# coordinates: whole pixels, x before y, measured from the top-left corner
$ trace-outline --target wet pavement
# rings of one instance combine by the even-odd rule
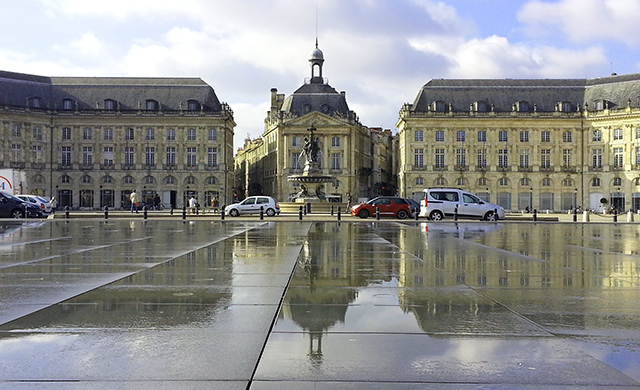
[[[640,224],[500,223],[435,223],[380,221],[335,222],[211,221],[56,220],[41,222],[0,221],[0,389],[200,389],[303,390],[368,389],[379,390],[456,389],[639,389],[640,377]]]

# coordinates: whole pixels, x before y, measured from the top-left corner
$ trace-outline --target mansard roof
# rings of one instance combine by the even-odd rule
[[[471,106],[478,102],[483,102],[495,111],[512,111],[518,102],[527,102],[529,107],[528,111],[534,111],[534,104],[537,111],[556,111],[558,103],[565,102],[569,103],[572,111],[583,108],[585,103],[592,107],[593,102],[606,101],[609,108],[627,106],[630,99],[632,105],[636,106],[640,105],[640,74],[626,75],[592,79],[441,79],[431,80],[421,88],[410,111],[434,111],[435,102],[440,102],[445,107],[445,111],[469,111]]]
[[[62,109],[64,100],[69,99],[77,103],[78,110],[103,109],[105,100],[112,100],[118,103],[120,110],[136,110],[140,108],[144,109],[146,100],[155,100],[159,105],[159,109],[168,111],[186,109],[189,101],[194,101],[204,105],[203,110],[208,111],[219,111],[223,108],[212,87],[199,78],[138,78],[116,77],[49,77],[0,71],[0,104],[8,106],[26,106],[28,99],[40,98],[40,108],[55,110]]]
[[[346,115],[350,112],[346,99],[345,94],[338,92],[328,84],[324,83],[309,83],[302,86],[284,100],[281,111],[298,115],[304,115],[310,112],[317,111],[331,116],[337,113]]]

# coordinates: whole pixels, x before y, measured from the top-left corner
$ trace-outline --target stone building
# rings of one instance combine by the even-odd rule
[[[310,57],[311,77],[298,89],[289,96],[279,94],[276,88],[271,90],[270,103],[261,144],[257,146],[253,143],[246,144],[247,150],[240,150],[236,156],[237,174],[241,176],[236,182],[245,186],[237,189],[241,193],[270,195],[281,201],[287,201],[301,189],[286,179],[290,175],[303,173],[299,158],[309,128],[314,127],[319,141],[322,174],[334,176],[333,182],[325,184],[324,193],[346,202],[348,194],[354,199],[378,195],[386,182],[395,189],[392,183],[395,178],[390,151],[393,137],[390,131],[369,128],[361,124],[355,112],[349,109],[345,92],[338,92],[326,82],[322,72],[324,56],[317,44]]]
[[[59,206],[88,209],[129,207],[129,193],[136,189],[143,202],[150,202],[157,193],[165,207],[181,207],[189,197],[196,196],[201,204],[208,204],[216,196],[223,203],[230,197],[233,184],[233,135],[235,124],[232,111],[228,105],[219,101],[212,87],[197,78],[48,77],[0,71],[0,113],[2,141],[0,145],[0,167],[17,169],[26,173],[27,182],[22,184],[22,192],[57,197]]]
[[[528,207],[539,210],[566,211],[576,207],[589,208],[600,211],[609,207],[640,210],[640,74],[591,79],[491,80],[432,80],[421,88],[413,104],[405,104],[400,110],[398,123],[398,182],[400,194],[419,199],[424,188],[439,186],[463,187],[509,210],[524,210]]]

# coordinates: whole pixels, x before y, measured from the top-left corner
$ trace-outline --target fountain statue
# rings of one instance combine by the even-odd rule
[[[301,203],[326,201],[324,189],[324,183],[331,182],[334,178],[331,176],[323,175],[320,168],[320,162],[321,152],[318,143],[318,138],[313,134],[317,129],[313,127],[308,128],[309,136],[304,137],[304,145],[299,157],[299,164],[304,163],[303,174],[291,175],[286,178],[292,182],[300,183],[300,191],[294,197],[294,201]],[[315,185],[315,189],[309,187]]]

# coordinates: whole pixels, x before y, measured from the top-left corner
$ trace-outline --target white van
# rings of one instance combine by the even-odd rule
[[[457,214],[458,218],[475,218],[485,220],[505,219],[505,211],[501,206],[481,200],[478,196],[458,188],[430,188],[424,190],[424,198],[421,200],[420,217],[425,217],[435,221],[442,220],[445,216],[449,217],[453,217]]]

